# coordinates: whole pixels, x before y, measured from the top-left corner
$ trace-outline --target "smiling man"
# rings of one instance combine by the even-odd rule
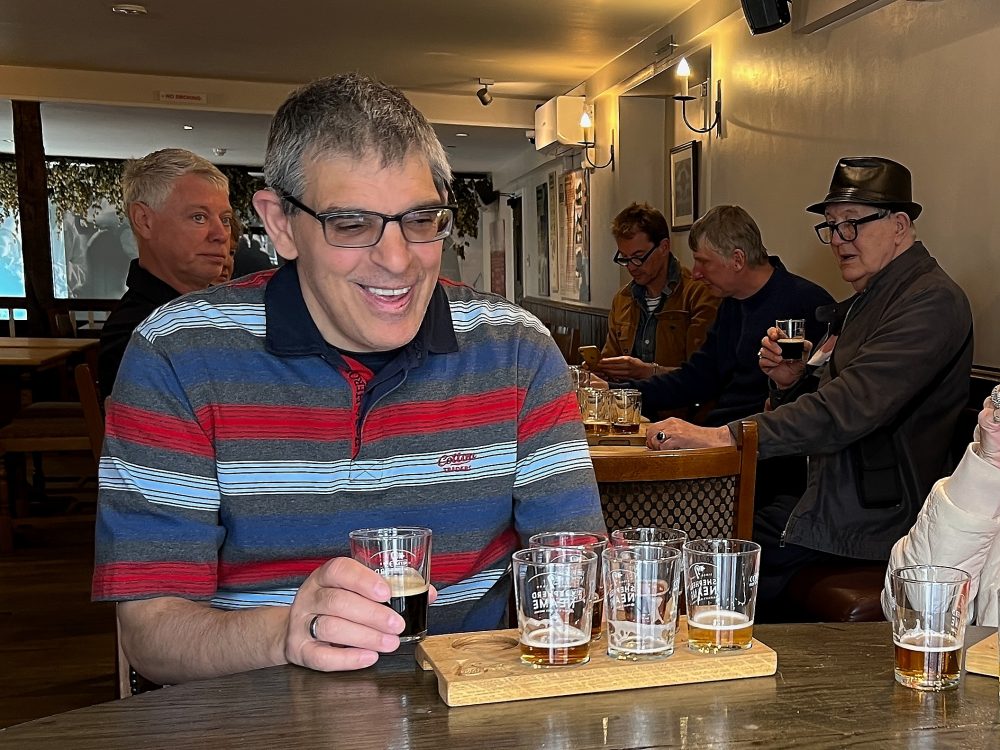
[[[668,223],[662,213],[646,203],[633,203],[621,211],[612,222],[611,229],[617,248],[612,261],[627,270],[632,278],[614,297],[609,315],[607,339],[602,351],[602,360],[592,368],[601,376],[612,380],[648,378],[675,368],[687,360],[704,342],[708,328],[715,318],[719,302],[702,283],[694,279],[671,252]]]
[[[777,330],[772,328],[760,343],[760,367],[772,379],[771,410],[754,416],[759,432],[759,457],[808,455],[808,482],[804,495],[779,497],[756,513],[754,536],[763,546],[759,595],[765,613],[795,572],[806,564],[820,562],[842,567],[852,559],[886,561],[893,543],[910,528],[932,484],[951,470],[950,442],[958,416],[967,401],[973,348],[972,317],[967,297],[916,238],[914,223],[923,208],[912,200],[910,171],[897,162],[879,157],[843,158],[836,166],[827,197],[806,209],[825,217],[814,229],[820,241],[830,246],[843,277],[857,292],[850,298],[822,312],[831,329],[807,365],[782,360]],[[648,430],[647,441],[652,448],[675,448],[731,444],[734,424],[714,429],[693,426],[679,420],[667,420]]]
[[[110,394],[126,347],[135,328],[157,308],[187,292],[204,289],[219,276],[229,250],[230,224],[233,213],[230,205],[228,180],[212,163],[184,149],[163,149],[127,163],[122,178],[123,196],[132,230],[137,243],[139,257],[130,264],[126,281],[127,290],[102,327],[99,360],[99,383],[105,396]]]
[[[286,265],[168,304],[137,329],[108,408],[106,454],[102,460],[94,598],[119,602],[123,649],[139,672],[158,682],[177,682],[289,662],[324,671],[364,668],[398,647],[404,620],[385,605],[391,593],[385,580],[347,557],[351,529],[419,524],[433,530],[430,632],[481,630],[506,625],[510,555],[533,533],[552,528],[603,530],[604,524],[582,425],[561,354],[538,320],[499,297],[438,281],[443,242],[453,227],[454,209],[447,201],[450,168],[432,127],[400,92],[356,73],[315,81],[290,95],[273,119],[264,168],[269,189],[258,192],[253,202]]]

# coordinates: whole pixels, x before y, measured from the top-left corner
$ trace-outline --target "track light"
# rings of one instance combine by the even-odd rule
[[[479,81],[482,87],[475,94],[483,106],[487,106],[491,104],[494,97],[489,91],[488,87],[494,84],[494,79],[488,79],[480,78]]]

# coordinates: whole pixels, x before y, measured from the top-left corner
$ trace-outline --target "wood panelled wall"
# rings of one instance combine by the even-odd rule
[[[578,329],[580,335],[579,340],[581,346],[592,345],[602,348],[606,340],[608,331],[608,309],[555,301],[544,298],[527,297],[521,300],[520,305],[540,319],[549,328],[560,325]]]

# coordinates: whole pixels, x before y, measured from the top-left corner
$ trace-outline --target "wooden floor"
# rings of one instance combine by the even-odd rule
[[[83,514],[43,519],[19,531],[14,555],[0,556],[0,728],[37,718],[115,699],[115,669],[114,611],[112,604],[92,604],[89,596],[93,559],[93,511],[85,507]]]

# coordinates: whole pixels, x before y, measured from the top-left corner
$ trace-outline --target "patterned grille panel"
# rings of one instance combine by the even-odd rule
[[[601,483],[599,487],[605,519],[609,530],[633,526],[653,526],[678,527],[687,531],[690,538],[714,538],[735,535],[736,476],[720,477],[652,482]]]

